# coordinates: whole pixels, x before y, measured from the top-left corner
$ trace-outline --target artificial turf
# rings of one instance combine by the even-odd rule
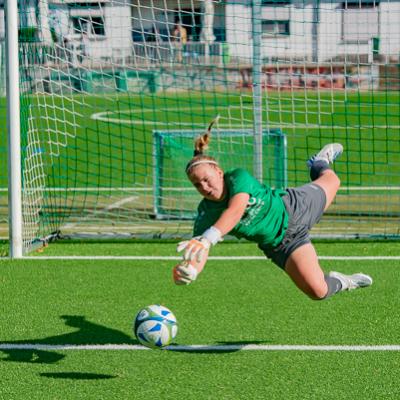
[[[42,255],[102,255],[175,256],[175,243],[152,243],[90,244],[80,243],[51,245],[34,260],[0,260],[0,277],[3,299],[0,308],[0,344],[116,344],[137,344],[131,329],[133,318],[140,307],[156,303],[164,304],[174,312],[179,322],[179,331],[174,343],[181,345],[238,345],[235,351],[189,351],[123,350],[0,350],[0,399],[141,399],[151,397],[170,399],[338,399],[397,398],[400,394],[397,373],[399,362],[398,352],[370,351],[290,351],[240,350],[240,346],[248,344],[331,345],[383,345],[400,343],[399,309],[398,305],[400,260],[383,260],[378,257],[399,254],[400,243],[316,243],[320,255],[377,256],[372,260],[322,260],[324,268],[348,273],[362,271],[374,277],[373,287],[337,295],[325,301],[312,301],[299,292],[283,272],[266,260],[210,260],[195,284],[185,287],[175,286],[170,275],[174,260],[41,260]],[[215,247],[212,256],[259,255],[254,245],[225,243]]]

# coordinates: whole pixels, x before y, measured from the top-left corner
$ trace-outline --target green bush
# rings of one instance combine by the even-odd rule
[[[36,42],[39,40],[38,35],[38,29],[35,27],[25,27],[19,29],[19,42]]]

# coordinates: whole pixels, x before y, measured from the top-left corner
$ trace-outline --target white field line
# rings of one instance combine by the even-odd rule
[[[128,110],[109,111],[105,111],[94,113],[90,116],[91,119],[106,122],[122,123],[130,125],[139,125],[164,126],[169,128],[173,126],[177,127],[184,126],[204,128],[205,124],[202,122],[192,123],[194,122],[185,122],[173,123],[169,121],[157,121],[146,119],[121,118],[122,115],[133,115],[136,113],[144,114],[145,113],[154,113],[153,109],[143,110]],[[364,125],[342,126],[331,125],[311,124],[295,124],[283,123],[277,124],[271,123],[267,126],[271,128],[283,128],[294,129],[298,128],[309,129],[330,129],[347,130],[376,129],[398,129],[399,125]],[[243,123],[226,123],[220,122],[217,128],[224,129],[252,129],[252,125],[245,126]],[[157,116],[162,112],[170,114],[174,112],[179,113],[183,111],[193,111],[193,107],[170,108],[166,107],[157,109]],[[251,112],[253,108],[247,107],[243,107],[239,106],[229,106],[229,110],[247,111]],[[203,109],[215,110],[215,107],[209,106]],[[297,107],[297,111],[306,110],[306,108]],[[230,120],[230,118],[223,117],[222,120]],[[271,111],[277,111],[272,108]]]
[[[113,209],[117,209],[121,206],[125,204],[133,201],[138,199],[138,196],[129,196],[131,197],[124,198],[109,205],[102,209],[96,210],[91,213],[86,217],[81,220],[81,221],[85,221],[86,220],[93,217],[95,215],[101,214],[105,212],[106,211],[112,211]],[[66,229],[70,229],[74,228],[77,224],[77,222],[73,223],[67,223],[64,228]]]
[[[358,351],[400,351],[400,345],[263,345],[249,344],[247,345],[173,345],[165,347],[164,350],[177,351],[186,351],[190,352],[203,351],[326,351]],[[15,350],[31,350],[54,351],[79,350],[104,350],[113,351],[128,350],[132,351],[143,350],[151,350],[148,348],[140,345],[118,344],[110,344],[98,345],[94,344],[80,345],[65,344],[61,345],[37,344],[14,344],[0,343],[0,351]]]
[[[26,260],[88,260],[86,261],[95,260],[133,260],[154,261],[177,260],[181,260],[183,256],[105,256],[72,256],[74,255],[66,256],[42,256],[27,256],[22,258]],[[400,260],[400,256],[319,256],[319,260],[332,260],[367,261],[394,260],[392,261]],[[263,260],[267,260],[265,256],[212,256],[207,259],[209,260],[250,261]],[[10,259],[7,257],[0,257],[0,260],[5,259]]]
[[[109,211],[115,208],[119,208],[121,206],[125,204],[133,201],[138,199],[138,196],[129,196],[131,197],[124,198],[105,207],[105,210]]]

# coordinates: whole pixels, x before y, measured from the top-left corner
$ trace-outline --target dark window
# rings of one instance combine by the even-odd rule
[[[262,33],[266,35],[274,35],[272,36],[282,35],[286,36],[290,35],[290,21],[286,20],[263,20],[262,23]]]
[[[379,1],[367,0],[369,1],[351,1],[343,2],[342,5],[342,9],[358,9],[373,8],[379,6]]]
[[[225,42],[226,40],[226,32],[225,28],[214,28],[215,41],[220,42]]]
[[[201,9],[195,9],[189,8],[191,9],[181,9],[175,11],[174,22],[176,24],[180,22],[187,32],[187,37],[189,41],[199,41],[202,27],[202,13]]]
[[[277,5],[289,5],[291,4],[291,0],[262,0],[262,5],[266,5],[270,6]]]
[[[105,35],[104,17],[95,17],[87,16],[83,17],[80,16],[76,17],[71,17],[74,33],[83,34],[89,34],[103,36]]]
[[[92,29],[92,33],[96,35],[100,35],[103,36],[105,35],[104,18],[105,17],[91,17]]]
[[[89,21],[87,17],[72,17],[72,22],[74,33],[82,34],[83,33],[88,33],[88,25]]]
[[[72,3],[68,3],[68,7],[72,9],[78,9],[96,8],[100,8],[104,6],[105,4],[104,2],[100,1],[98,2],[82,2]]]
[[[135,42],[143,42],[145,38],[144,32],[143,31],[133,30],[132,33],[132,40]]]

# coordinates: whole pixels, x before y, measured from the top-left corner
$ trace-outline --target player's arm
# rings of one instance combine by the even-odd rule
[[[177,252],[184,251],[183,259],[191,261],[196,259],[199,263],[204,256],[206,249],[208,251],[211,246],[221,241],[223,236],[228,233],[237,225],[244,213],[250,197],[251,196],[247,193],[242,192],[235,195],[230,199],[227,209],[222,214],[213,226],[209,228],[200,235],[195,237],[190,240],[178,243]]]
[[[213,227],[220,231],[222,237],[228,233],[238,224],[244,213],[248,204],[250,196],[248,193],[238,193],[231,198],[229,202],[228,207],[222,214]]]

